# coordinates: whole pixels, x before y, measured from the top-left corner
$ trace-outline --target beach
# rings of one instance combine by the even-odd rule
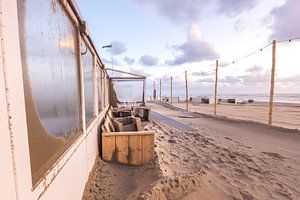
[[[106,162],[98,159],[86,187],[83,199],[187,199],[205,199],[210,200],[221,199],[254,199],[300,199],[300,144],[300,131],[274,127],[258,123],[249,123],[244,121],[225,118],[217,118],[191,112],[188,113],[180,109],[165,104],[149,103],[152,110],[193,129],[189,131],[181,131],[169,125],[167,121],[155,120],[149,125],[151,129],[156,131],[155,140],[155,160],[143,167],[133,167]]]
[[[234,119],[251,121],[263,123],[267,124],[269,115],[269,104],[266,102],[256,102],[249,104],[231,104],[227,103],[217,104],[217,115]],[[300,130],[300,103],[274,103],[273,118],[273,125],[281,127]],[[202,113],[212,115],[214,114],[214,104],[205,104],[189,102],[189,111]],[[172,105],[179,108],[185,109],[187,105],[183,102],[178,103],[173,103]]]

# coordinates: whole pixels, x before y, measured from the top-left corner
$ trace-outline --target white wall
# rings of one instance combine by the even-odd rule
[[[97,129],[107,110],[108,106],[101,112],[83,133],[69,148],[61,157],[37,186],[33,188],[32,184],[30,163],[28,139],[24,98],[20,49],[18,30],[17,4],[16,0],[0,0],[0,20],[1,24],[0,29],[1,49],[0,74],[0,156],[1,160],[0,169],[0,177],[1,199],[9,200],[54,199],[74,200],[81,199],[84,188],[90,172],[98,155]]]

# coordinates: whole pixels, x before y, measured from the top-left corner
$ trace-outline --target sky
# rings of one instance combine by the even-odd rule
[[[298,20],[300,16],[300,0],[213,0],[209,1],[203,0],[108,0],[77,0],[77,4],[84,19],[87,23],[89,32],[106,67],[111,67],[111,52],[113,56],[113,68],[133,72],[147,76],[147,91],[150,96],[154,80],[158,89],[159,79],[162,79],[162,93],[167,96],[170,92],[170,77],[173,77],[174,96],[184,94],[185,85],[183,72],[187,69],[189,90],[192,95],[210,94],[214,93],[215,65],[217,58],[219,62],[219,93],[268,93],[270,89],[270,74],[272,63],[272,45],[259,50],[275,40],[280,41],[295,38],[300,35],[300,24]],[[300,83],[300,62],[297,58],[300,51],[300,40],[292,40],[291,42],[279,43],[276,49],[276,79],[275,92],[282,93],[299,93]],[[112,44],[112,49],[104,49],[100,47]],[[254,55],[244,58],[244,56],[256,51]]]

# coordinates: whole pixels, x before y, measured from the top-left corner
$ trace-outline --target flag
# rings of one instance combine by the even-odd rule
[[[109,45],[103,46],[101,47],[103,48],[112,48],[112,44]]]

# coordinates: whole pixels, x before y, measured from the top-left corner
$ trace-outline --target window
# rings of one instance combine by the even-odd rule
[[[144,88],[144,84],[143,80],[113,80],[112,83],[112,88],[111,92],[112,97],[111,97],[115,102],[116,100],[115,104],[119,104],[123,105],[124,104],[129,104],[133,105],[136,104],[143,103]]]
[[[79,91],[78,58],[79,54],[78,50],[77,33],[75,27],[61,5],[58,0],[18,0],[20,41],[23,71],[24,89],[30,154],[32,178],[33,184],[36,184],[45,173],[82,132],[80,124],[79,104]]]
[[[98,63],[96,68],[97,70],[97,83],[98,99],[98,109],[99,113],[101,112],[102,108],[102,69],[101,69],[99,64]]]
[[[84,84],[85,107],[85,114],[86,122],[87,126],[94,118],[95,116],[94,101],[95,103],[94,88],[94,72],[93,68],[94,64],[94,58],[91,52],[87,46],[82,39],[81,45],[82,63],[83,68]]]

